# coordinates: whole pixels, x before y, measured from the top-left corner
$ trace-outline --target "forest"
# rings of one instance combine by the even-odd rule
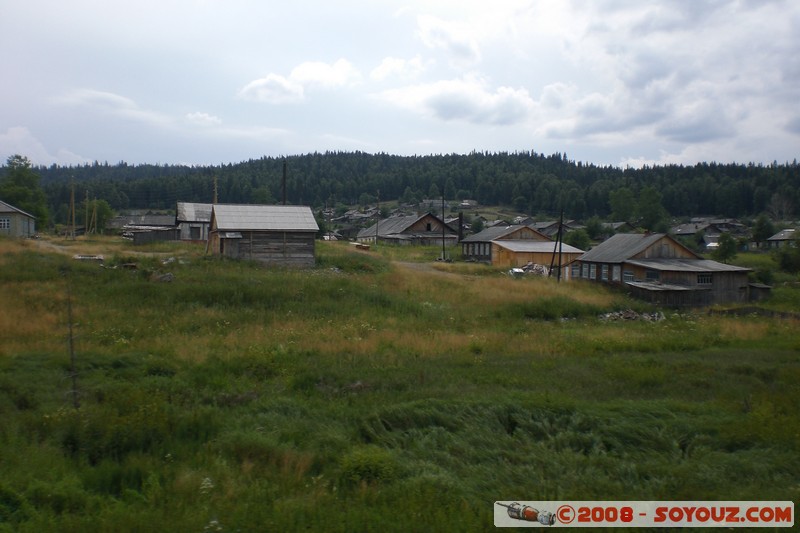
[[[174,209],[176,201],[212,202],[216,179],[220,203],[271,203],[283,200],[282,173],[286,162],[286,196],[288,203],[315,207],[366,204],[396,200],[411,204],[426,198],[475,199],[482,205],[508,205],[524,213],[554,216],[563,208],[566,217],[583,220],[593,216],[625,220],[633,203],[644,195],[653,196],[673,218],[707,215],[731,217],[753,217],[765,212],[775,220],[790,220],[800,202],[800,167],[796,161],[770,164],[700,163],[693,166],[671,165],[624,169],[569,160],[566,154],[543,155],[532,151],[508,153],[473,152],[468,154],[404,156],[358,152],[330,152],[281,157],[263,157],[242,162],[205,166],[163,165],[96,162],[79,166],[35,167],[45,193],[52,218],[56,222],[65,221],[73,181],[80,200],[85,195],[106,201],[114,209]]]

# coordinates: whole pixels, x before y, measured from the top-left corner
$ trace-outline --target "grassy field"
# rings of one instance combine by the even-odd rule
[[[428,263],[440,250],[356,250],[344,243],[319,243],[317,268],[293,272],[205,257],[201,247],[174,244],[134,249],[110,238],[93,241],[0,242],[0,531],[476,531],[491,530],[494,500],[797,500],[800,492],[800,332],[798,320],[666,311],[666,321],[606,322],[598,314],[620,309],[651,310],[643,304],[596,286],[537,278],[513,279],[483,265]],[[800,288],[786,283],[766,305],[800,312]],[[73,389],[68,338],[67,300],[72,303],[77,387]],[[70,259],[74,253],[103,253],[105,266]]]

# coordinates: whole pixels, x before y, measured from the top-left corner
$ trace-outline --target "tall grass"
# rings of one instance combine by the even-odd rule
[[[376,254],[323,244],[317,268],[298,272],[187,254],[170,263],[120,247],[110,265],[83,264],[15,242],[0,240],[0,296],[4,304],[0,325],[0,530],[26,531],[147,530],[205,531],[320,530],[485,530],[492,526],[492,502],[500,498],[535,499],[793,500],[800,471],[798,394],[800,331],[795,320],[669,313],[663,322],[600,322],[595,316],[602,311],[642,305],[594,286],[531,278],[516,281],[497,272],[409,267]],[[66,283],[72,287],[81,409],[71,405],[65,307]],[[140,269],[109,268],[134,258]],[[794,301],[793,287],[785,287],[787,305]],[[168,284],[153,274],[173,273]]]

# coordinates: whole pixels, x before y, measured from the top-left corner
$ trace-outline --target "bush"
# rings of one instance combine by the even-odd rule
[[[371,445],[355,448],[341,458],[339,481],[345,486],[353,486],[361,483],[388,482],[396,480],[400,475],[400,466],[397,460],[391,452],[383,448]]]

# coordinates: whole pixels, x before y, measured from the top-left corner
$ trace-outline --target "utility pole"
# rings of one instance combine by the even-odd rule
[[[283,161],[282,188],[282,205],[286,206],[287,202],[287,193],[286,189],[287,185],[287,161],[285,158]]]
[[[218,201],[218,179],[216,175],[214,175],[213,180],[213,196],[212,203],[217,205]]]
[[[84,231],[84,237],[88,236],[89,232],[89,193],[88,188],[85,192],[85,208]]]
[[[69,231],[65,235],[65,237],[71,237],[72,240],[75,240],[75,195],[74,178],[71,183],[70,208],[70,227]]]
[[[380,214],[380,191],[378,188],[377,193],[377,205],[375,233],[375,245],[377,248],[379,232]]]
[[[442,219],[442,262],[446,261],[445,238],[446,225],[445,220],[445,205],[444,190],[443,186],[441,199]]]
[[[71,387],[72,403],[75,410],[80,409],[80,403],[77,380],[78,375],[76,365],[76,359],[74,345],[73,318],[72,309],[72,302],[70,281],[68,272],[64,272],[67,288],[67,313],[69,337],[70,369]]]

